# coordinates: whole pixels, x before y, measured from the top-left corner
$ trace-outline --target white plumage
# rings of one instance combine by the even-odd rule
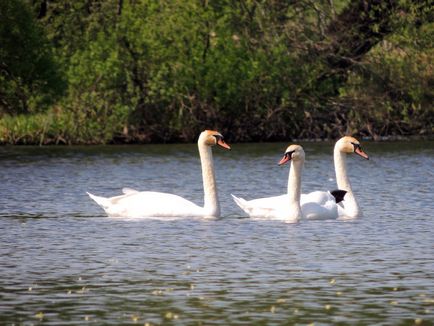
[[[353,218],[363,215],[356,200],[347,174],[346,159],[347,154],[355,153],[364,158],[369,159],[367,154],[362,149],[359,141],[353,137],[345,136],[337,141],[334,148],[334,158],[335,170],[338,189],[338,198],[345,194],[344,200],[341,203],[330,191],[316,191],[306,194],[300,194],[299,199],[299,203],[301,214],[297,217],[289,220],[296,221],[302,218],[309,219],[320,219]],[[292,161],[290,173],[288,180],[288,193],[283,195],[256,199],[248,201],[232,195],[235,202],[242,209],[251,217],[258,218],[269,218],[288,219],[289,210],[297,211],[296,204],[298,192],[300,192],[301,182],[301,172],[304,161],[304,152],[300,145],[292,145],[286,149],[284,158],[278,164],[283,164],[290,160],[292,156],[298,152],[303,153],[296,159],[302,163],[294,166]]]
[[[301,194],[301,173],[304,162],[305,153],[302,147],[298,145],[290,145],[286,150],[283,159],[278,163],[281,165],[291,160],[291,166],[288,181],[288,193],[283,195],[256,199],[248,201],[232,195],[236,204],[252,218],[277,219],[281,219],[290,222],[296,222],[302,218],[309,219],[336,219],[339,215],[338,210],[339,206],[336,202],[336,198],[328,191],[317,191],[306,194]]]
[[[212,152],[211,147],[217,144],[225,148],[230,149],[229,145],[225,143],[221,134],[215,131],[207,130],[201,133],[198,141],[198,145],[201,162],[204,190],[204,207],[199,206],[192,202],[177,195],[167,193],[146,191],[142,192],[128,188],[122,188],[123,195],[107,198],[101,197],[88,193],[93,200],[104,209],[108,216],[112,217],[135,218],[158,217],[219,217],[220,213],[220,207],[215,179]]]

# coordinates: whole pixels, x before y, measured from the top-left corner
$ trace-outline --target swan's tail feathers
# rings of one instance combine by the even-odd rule
[[[345,194],[348,192],[344,190],[341,190],[337,189],[330,192],[333,196],[335,199],[336,203],[338,203],[344,200]]]
[[[245,211],[246,211],[247,207],[246,209],[246,200],[245,200],[242,198],[236,197],[235,195],[231,194],[232,197],[235,202],[239,207]]]
[[[107,198],[102,197],[98,196],[96,196],[88,192],[87,193],[90,197],[91,198],[100,206],[105,210],[111,205],[110,200]]]

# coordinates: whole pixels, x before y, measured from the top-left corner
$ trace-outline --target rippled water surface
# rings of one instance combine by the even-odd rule
[[[286,190],[288,166],[278,168],[277,163],[288,144],[233,144],[231,152],[215,148],[214,154],[223,218],[216,220],[183,219],[170,221],[145,219],[125,220],[107,218],[99,207],[87,197],[86,191],[108,196],[119,194],[122,187],[177,193],[199,204],[203,201],[200,167],[195,145],[76,147],[0,147],[0,324],[91,325],[147,324],[152,325],[304,325],[314,323],[318,325],[433,325],[434,319],[434,142],[400,142],[396,143],[365,143],[364,148],[371,157],[370,162],[354,156],[348,159],[349,175],[365,217],[351,221],[303,221],[298,224],[248,219],[232,202],[230,192],[249,199],[280,194]],[[306,159],[302,182],[303,192],[335,188],[331,143],[305,143]]]

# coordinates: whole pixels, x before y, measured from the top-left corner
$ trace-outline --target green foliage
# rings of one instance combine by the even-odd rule
[[[346,110],[351,111],[352,125],[355,131],[359,131],[363,125],[359,122],[364,123],[372,136],[376,137],[393,134],[400,135],[409,135],[413,134],[428,135],[434,133],[434,87],[434,49],[431,44],[434,37],[434,24],[430,23],[418,28],[407,28],[385,40],[366,57],[362,64],[349,79],[340,98],[340,106],[349,106]]]
[[[432,48],[433,30],[429,11],[423,2],[399,1],[301,1],[293,2],[246,0],[192,1],[146,0],[124,1],[27,1],[28,7],[21,1],[5,0],[0,6],[9,10],[5,22],[0,22],[0,36],[5,45],[0,48],[0,64],[6,63],[14,77],[1,67],[0,109],[9,114],[0,121],[0,142],[23,143],[74,143],[174,141],[192,141],[203,128],[217,128],[234,140],[279,140],[292,138],[335,137],[344,133],[355,133],[374,137],[393,134],[432,134],[433,118],[433,52]],[[24,116],[14,114],[42,109],[53,102],[48,112]],[[66,81],[66,92],[62,93],[64,84],[58,80],[60,70]]]
[[[33,112],[46,107],[62,94],[64,85],[58,72],[58,68],[52,56],[51,50],[42,30],[37,24],[29,8],[25,2],[20,0],[5,0],[0,2],[0,112],[18,113]]]
[[[117,136],[122,135],[122,127],[118,122],[125,119],[126,112],[121,109],[116,110],[116,114],[112,115],[104,121],[98,118],[88,116],[79,112],[73,112],[69,110],[64,110],[56,107],[43,113],[39,113],[30,115],[26,114],[14,115],[4,115],[0,121],[0,144],[37,144],[41,145],[54,144],[69,144],[80,143],[93,144],[115,142]]]

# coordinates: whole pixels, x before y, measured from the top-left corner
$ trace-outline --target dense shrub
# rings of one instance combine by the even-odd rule
[[[218,128],[232,139],[241,141],[336,137],[345,132],[368,136],[407,135],[413,134],[428,135],[433,134],[433,25],[428,3],[404,1],[261,1],[257,0],[181,1],[138,0],[134,1],[78,1],[67,3],[56,1],[41,1],[15,2],[25,7],[20,18],[28,18],[29,24],[24,30],[19,21],[8,21],[9,26],[17,25],[18,40],[22,41],[24,31],[30,43],[30,56],[16,57],[30,67],[23,74],[29,78],[9,78],[7,74],[0,74],[1,86],[0,103],[0,141],[8,143],[56,143],[145,142],[192,141],[203,128]],[[9,67],[19,66],[12,55],[14,46],[10,30],[0,23],[3,29],[0,37],[11,41],[0,53]],[[44,113],[39,113],[48,106],[52,108]],[[32,62],[32,56],[42,60]]]

